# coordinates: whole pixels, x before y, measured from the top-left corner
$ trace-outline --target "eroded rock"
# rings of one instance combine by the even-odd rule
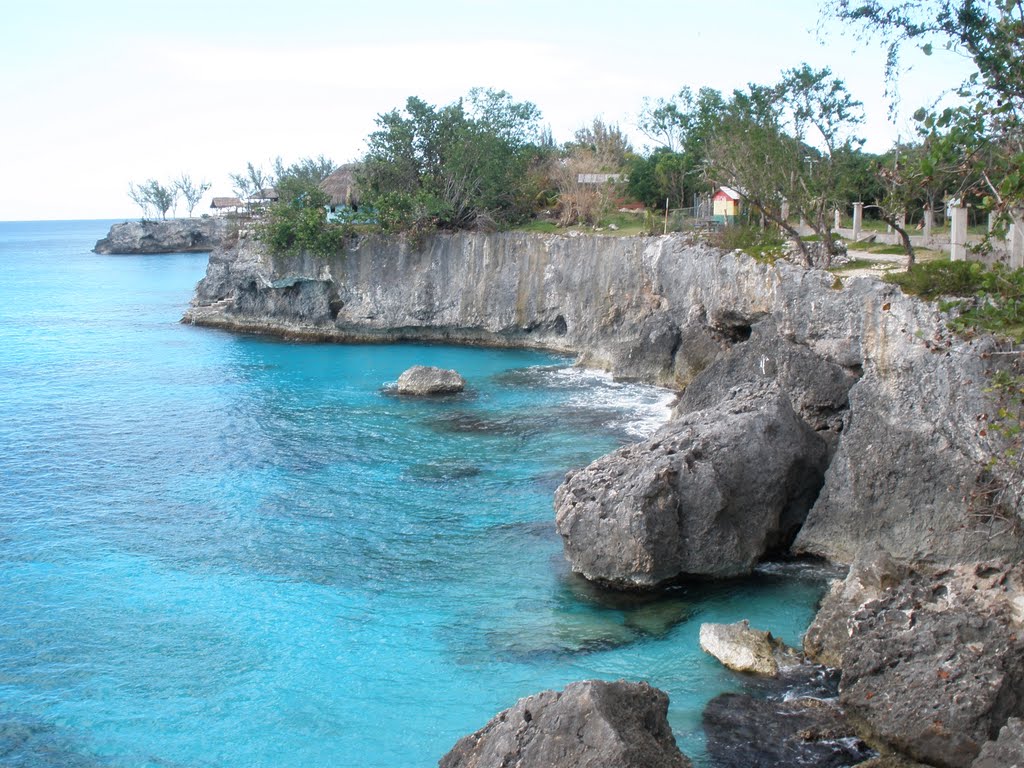
[[[853,617],[840,688],[840,702],[849,714],[863,724],[873,737],[917,760],[945,768],[968,768],[986,742],[995,737],[1008,718],[1024,716],[1024,627],[1015,611],[1024,592],[1024,565],[974,564],[928,573],[918,571],[899,586],[866,605]]]
[[[679,751],[667,721],[668,695],[644,683],[620,682],[588,681],[573,683],[560,692],[546,691],[524,699],[496,716],[482,729],[459,740],[440,762],[440,768],[585,768],[610,765],[619,768],[688,768],[692,763]]]
[[[396,389],[399,394],[420,396],[457,393],[463,391],[465,387],[465,380],[457,371],[449,369],[442,369],[437,367],[416,365],[404,371],[398,379]]]
[[[622,448],[567,476],[555,495],[556,523],[573,570],[591,580],[620,589],[647,589],[686,575],[726,577],[748,573],[764,553],[787,545],[820,489],[826,458],[825,443],[794,413],[787,398],[772,386],[733,389],[731,396],[711,409],[688,414],[669,423],[649,440]]]
[[[149,221],[133,221],[114,224],[106,237],[98,241],[94,247],[95,252],[101,254],[147,254],[197,252],[209,252],[228,243],[236,235],[237,226],[233,221],[223,218],[201,217],[196,218]]]
[[[849,642],[853,617],[869,603],[878,600],[901,583],[909,575],[909,567],[894,560],[884,551],[876,549],[864,552],[852,566],[845,579],[834,579],[803,639],[803,650],[809,659],[828,666],[841,668],[843,664],[843,654]]]

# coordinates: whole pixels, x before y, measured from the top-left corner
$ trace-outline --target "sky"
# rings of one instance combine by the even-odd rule
[[[213,186],[194,214],[207,210],[211,195],[232,195],[229,174],[243,171],[249,162],[268,169],[276,156],[288,163],[322,154],[339,163],[359,159],[377,115],[401,107],[410,95],[438,105],[453,102],[474,87],[494,88],[536,104],[559,142],[598,116],[629,133],[637,150],[650,143],[635,128],[644,99],[669,98],[683,87],[709,86],[728,93],[751,82],[770,83],[801,63],[830,68],[864,104],[867,120],[860,130],[869,151],[883,152],[914,134],[909,114],[958,84],[971,68],[957,53],[906,55],[899,83],[901,99],[897,114],[889,115],[881,44],[858,40],[855,30],[823,17],[819,0],[730,0],[648,0],[642,4],[604,1],[390,0],[386,2],[222,0],[148,2],[31,0],[5,8],[0,37],[0,220],[138,218],[141,212],[126,194],[130,184],[155,179],[165,183],[184,173]]]

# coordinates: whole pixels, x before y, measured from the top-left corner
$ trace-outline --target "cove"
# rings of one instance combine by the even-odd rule
[[[761,569],[752,579],[676,590],[660,598],[633,598],[594,591],[568,572],[552,522],[551,494],[565,472],[646,433],[667,415],[665,390],[620,384],[542,352],[436,346],[295,344],[178,324],[207,260],[201,255],[109,257],[88,252],[107,222],[0,224],[0,445],[5,492],[0,501],[0,744],[22,765],[122,766],[430,766],[456,741],[523,696],[589,677],[645,679],[671,695],[670,721],[683,751],[702,763],[700,712],[706,700],[741,683],[696,646],[700,622],[749,619],[795,644],[810,620],[823,580],[814,569]],[[383,387],[413,363],[457,368],[470,384],[467,394],[435,401],[398,399]]]

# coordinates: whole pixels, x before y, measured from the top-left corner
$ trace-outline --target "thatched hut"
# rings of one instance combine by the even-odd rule
[[[359,165],[355,163],[349,163],[341,166],[321,182],[320,187],[330,198],[329,208],[332,213],[336,212],[338,208],[346,207],[352,210],[358,210],[359,204],[359,194],[356,184],[355,176]]]
[[[210,208],[222,215],[232,213],[236,213],[243,205],[242,201],[237,197],[213,197]]]

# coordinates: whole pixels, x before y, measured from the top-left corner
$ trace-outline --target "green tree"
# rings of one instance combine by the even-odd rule
[[[654,178],[660,178],[661,189],[657,195],[658,205],[663,205],[667,197],[674,206],[684,206],[707,188],[704,177],[709,143],[726,105],[721,92],[710,88],[701,88],[696,94],[685,86],[679,93],[667,100],[645,101],[638,120],[638,127],[643,134],[659,145],[649,157],[654,164]]]
[[[260,191],[273,185],[274,181],[273,176],[265,172],[262,167],[255,166],[252,162],[248,162],[245,172],[236,174],[228,174],[233,186],[233,191],[246,207],[251,214],[253,200]]]
[[[438,108],[411,96],[403,109],[378,115],[377,128],[370,136],[359,179],[366,201],[377,209],[382,227],[393,230],[425,231],[434,228],[485,228],[516,220],[531,209],[534,197],[528,183],[532,177],[528,170],[540,150],[534,143],[540,136],[538,111],[532,104],[515,102],[505,91],[475,89],[463,100]]]
[[[956,187],[949,192],[958,197],[979,196],[984,206],[1002,216],[1024,204],[1024,70],[1024,0],[907,0],[900,2],[833,0],[825,5],[826,12],[858,25],[865,37],[880,37],[887,49],[887,76],[891,94],[898,75],[902,51],[909,45],[931,55],[936,44],[968,56],[976,69],[958,88],[961,104],[940,110],[922,107],[915,115],[934,155],[932,160],[937,166],[951,156],[959,157]]]
[[[746,91],[736,91],[719,119],[710,143],[706,171],[712,182],[734,188],[765,219],[777,225],[795,241],[807,265],[814,261],[809,248],[789,222],[787,214],[797,214],[807,222],[822,243],[824,266],[829,264],[835,247],[832,235],[833,212],[842,202],[844,158],[859,148],[860,142],[853,131],[863,118],[860,105],[847,90],[844,83],[826,69],[814,70],[806,64],[784,72],[781,81],[771,86],[750,85]]]

